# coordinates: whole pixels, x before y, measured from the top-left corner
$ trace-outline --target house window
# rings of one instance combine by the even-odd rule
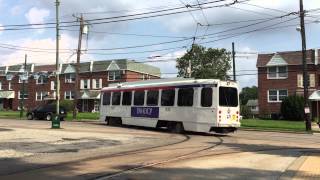
[[[74,83],[75,81],[75,74],[65,74],[65,83]]]
[[[72,91],[65,91],[65,97],[63,97],[67,100],[73,100],[75,96],[75,93]]]
[[[48,78],[44,76],[41,76],[37,79],[36,84],[44,84],[48,83]]]
[[[83,78],[80,83],[81,90],[82,89],[90,89],[90,79],[83,80]]]
[[[53,90],[56,90],[56,85],[55,81],[51,81],[51,88],[49,89]]]
[[[269,90],[268,93],[268,101],[271,102],[282,102],[282,100],[284,100],[288,95],[288,90]]]
[[[108,74],[108,80],[111,81],[120,80],[121,78],[121,71],[109,71]]]
[[[286,79],[288,76],[288,70],[287,66],[276,66],[272,67],[268,67],[267,72],[268,70],[268,75],[267,73],[268,79]]]
[[[93,79],[92,82],[92,88],[95,89],[101,89],[102,87],[102,79]]]
[[[18,80],[18,84],[19,82],[20,84],[23,83],[24,80],[26,82],[24,83],[28,83],[28,80],[25,80],[21,79],[19,76]]]
[[[298,74],[297,77],[297,87],[302,88],[303,88],[304,84],[303,83],[303,74]],[[315,87],[315,74],[309,74],[309,83],[308,87]]]
[[[21,98],[28,99],[28,93],[26,90],[23,94],[20,90],[18,93],[18,99],[23,99]]]
[[[47,92],[36,92],[36,101],[41,101],[50,94]]]
[[[12,90],[12,86],[11,81],[9,81],[8,86],[8,90]]]

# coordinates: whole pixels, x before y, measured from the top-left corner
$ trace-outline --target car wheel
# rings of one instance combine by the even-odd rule
[[[27,115],[27,119],[29,120],[33,120],[34,116],[33,118],[33,113],[32,115],[31,113]]]
[[[51,121],[52,119],[52,115],[51,114],[47,114],[46,119],[47,121]]]
[[[64,121],[64,117],[63,119],[61,116],[60,121]]]

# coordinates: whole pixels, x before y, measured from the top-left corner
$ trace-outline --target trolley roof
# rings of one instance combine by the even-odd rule
[[[133,82],[115,83],[111,84],[107,87],[103,88],[102,91],[118,90],[123,89],[137,89],[144,88],[169,87],[182,86],[189,85],[210,84],[217,85],[224,82],[229,84],[231,86],[237,86],[237,83],[233,81],[224,81],[217,79],[204,79],[184,78],[171,78],[169,79],[159,79],[153,80],[137,81]]]

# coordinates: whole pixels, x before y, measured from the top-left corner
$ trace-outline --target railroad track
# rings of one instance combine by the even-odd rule
[[[143,165],[132,168],[129,168],[121,170],[117,172],[98,176],[99,177],[92,178],[92,180],[102,180],[115,178],[125,174],[129,174],[129,173],[137,171],[145,168],[152,167],[158,165],[163,165],[163,164],[175,162],[180,160],[184,160],[192,158],[192,156],[205,151],[213,149],[223,144],[224,140],[220,137],[219,137],[213,136],[217,138],[218,138],[219,142],[201,149],[180,155],[172,158],[155,162],[149,163],[147,163]]]
[[[166,144],[159,145],[148,147],[130,151],[128,151],[117,153],[105,155],[92,157],[87,158],[79,159],[72,161],[59,163],[47,165],[41,165],[34,167],[29,168],[21,170],[18,170],[13,172],[0,174],[0,178],[1,180],[1,176],[8,176],[16,174],[24,173],[36,170],[51,168],[59,166],[63,166],[75,164],[81,162],[95,160],[107,158],[111,158],[125,156],[139,154],[152,151],[153,150],[158,148],[162,148],[177,145],[183,143],[184,143],[190,140],[190,136],[181,134],[175,134],[172,136],[181,136],[185,137],[183,139],[179,141]]]

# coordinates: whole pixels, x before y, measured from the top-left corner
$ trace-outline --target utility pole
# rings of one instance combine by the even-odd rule
[[[79,92],[78,90],[80,89],[79,84],[79,77],[80,61],[81,53],[82,43],[82,39],[84,27],[84,21],[82,13],[80,18],[77,19],[80,21],[79,37],[78,41],[77,56],[76,69],[75,67],[76,72],[75,79],[75,89],[74,91],[75,95],[73,105],[73,120],[76,120],[77,116],[77,105],[79,96]]]
[[[304,107],[305,115],[306,131],[311,131],[311,120],[309,116],[310,114],[310,110],[308,100],[308,75],[307,71],[306,52],[306,41],[305,28],[305,24],[304,19],[305,13],[303,5],[303,0],[300,0],[300,20],[301,32],[300,30],[302,41],[302,52],[303,70],[303,76],[304,94]]]
[[[233,65],[233,80],[236,81],[236,73],[235,58],[235,45],[233,41],[232,44],[232,51]]]
[[[59,68],[59,41],[60,37],[59,30],[59,11],[60,1],[58,0],[56,0],[55,5],[56,3],[56,83],[55,81],[56,87],[56,118],[55,116],[53,120],[52,118],[52,128],[60,128],[60,101],[60,84],[59,73],[60,75]]]
[[[191,59],[189,59],[188,64],[188,77],[191,78],[192,76],[192,64]],[[193,37],[193,40],[190,52],[191,52],[191,58],[193,54],[193,50],[195,42],[195,37]]]
[[[25,88],[25,79],[23,79],[22,88],[22,97],[20,101],[20,119],[22,119],[24,110],[24,104]],[[24,75],[20,77],[21,79],[21,77],[26,78],[23,76],[28,75],[25,73],[27,73],[26,69],[27,63],[27,54],[25,54],[24,70],[23,74]]]

